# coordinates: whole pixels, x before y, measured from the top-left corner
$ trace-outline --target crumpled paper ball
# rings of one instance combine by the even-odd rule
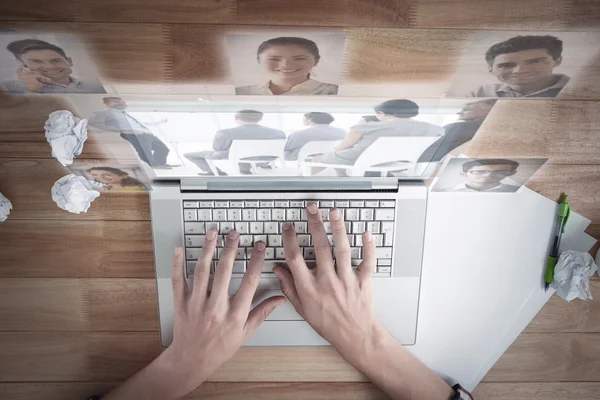
[[[52,149],[52,155],[64,166],[70,165],[75,157],[81,154],[84,143],[87,139],[87,120],[75,117],[70,111],[64,110],[60,110],[51,113],[45,124],[46,134],[46,138]]]
[[[589,253],[573,251],[566,251],[561,254],[554,270],[554,276],[551,285],[557,292],[560,297],[568,301],[578,298],[583,300],[588,299],[592,299],[589,282],[589,278],[599,269]]]
[[[53,199],[61,209],[77,214],[87,211],[90,206],[92,201],[96,199],[100,194],[97,190],[92,190],[88,181],[83,177],[79,177],[72,174],[63,177],[56,181],[51,191]]]
[[[7,218],[10,213],[11,208],[12,210],[12,205],[10,201],[1,193],[0,194],[0,222],[4,222]]]

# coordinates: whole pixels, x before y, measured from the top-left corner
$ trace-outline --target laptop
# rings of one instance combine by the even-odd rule
[[[252,307],[269,297],[282,294],[277,277],[271,272],[275,263],[285,263],[281,235],[283,221],[293,221],[306,261],[315,262],[314,248],[307,228],[305,207],[311,202],[316,202],[323,217],[326,232],[330,232],[327,212],[334,206],[342,211],[352,251],[352,266],[357,267],[362,257],[361,233],[368,228],[374,236],[377,247],[377,266],[372,278],[373,307],[377,318],[395,339],[404,345],[413,345],[416,341],[417,321],[428,190],[424,182],[413,177],[369,176],[352,176],[338,177],[335,173],[305,174],[306,160],[287,161],[278,156],[261,161],[255,157],[230,159],[208,160],[212,171],[227,171],[222,176],[201,171],[184,154],[203,148],[210,149],[216,127],[208,127],[199,134],[195,129],[192,136],[202,144],[170,138],[164,139],[173,149],[179,165],[169,169],[152,169],[144,164],[143,168],[152,179],[150,199],[161,344],[166,347],[172,342],[174,318],[171,263],[173,248],[184,245],[185,253],[185,274],[188,287],[193,290],[193,274],[205,234],[210,229],[216,229],[222,238],[233,228],[241,234],[229,290],[233,295],[240,286],[252,245],[261,239],[267,246],[265,263]],[[274,311],[246,342],[244,346],[306,346],[329,345],[296,313],[289,300]],[[268,141],[248,141],[241,146],[251,153],[263,154]],[[167,138],[170,123],[176,126],[177,113],[169,113],[167,127],[160,128]],[[260,123],[276,128],[282,119],[280,115],[276,118],[265,118]],[[223,121],[232,118],[233,112],[228,108],[229,116],[210,116],[211,120]],[[142,106],[136,115],[141,119],[146,115]],[[174,135],[182,136],[181,128],[191,123],[187,120]],[[245,162],[251,163],[251,168],[238,171]],[[215,266],[214,261],[211,269],[211,284]],[[201,114],[194,110],[195,118],[201,118]],[[218,259],[220,249],[216,250],[214,260]],[[193,126],[207,126],[195,121]],[[154,119],[164,118],[164,113]]]

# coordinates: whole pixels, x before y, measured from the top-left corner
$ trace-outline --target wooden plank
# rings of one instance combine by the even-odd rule
[[[504,400],[508,399],[515,400],[563,400],[567,399],[588,400],[597,400],[600,396],[600,383],[592,382],[554,382],[535,383],[480,383],[473,392],[474,397],[478,400]]]
[[[51,147],[48,143],[32,142],[9,142],[0,144],[0,158],[15,158],[24,159],[28,158],[43,159],[53,159]],[[85,142],[82,153],[76,159],[107,159],[114,160],[115,158],[121,160],[125,159],[136,160],[135,156],[130,147],[124,140],[123,143],[104,144],[89,142]]]
[[[0,2],[0,14],[3,20],[27,20],[50,21],[75,21],[78,17],[78,0],[59,0],[49,3],[44,0],[24,0],[17,2]]]
[[[3,136],[8,133],[29,131],[38,132],[44,132],[44,126],[49,114],[58,110],[67,110],[77,115],[75,108],[68,98],[57,95],[42,94],[38,95],[33,94],[23,95],[19,95],[4,93],[0,92],[0,135]]]
[[[596,29],[600,24],[600,9],[596,0],[569,0],[568,15],[567,21],[570,28],[589,28]]]
[[[585,101],[541,100],[512,99],[498,101],[467,148],[466,153],[472,157],[498,157],[549,158],[551,164],[600,164],[600,144],[598,140],[597,126],[600,125],[600,102]]]
[[[261,382],[229,382],[225,383],[217,382],[206,382],[182,400],[198,400],[202,399],[215,400],[245,400],[250,399],[273,400],[345,400],[349,399],[358,400],[385,400],[390,399],[370,382],[304,382],[300,383],[290,382],[273,383]],[[47,383],[6,383],[0,384],[0,396],[13,400],[27,400],[41,398],[48,400],[84,399],[93,394],[106,393],[118,384],[117,382],[55,383]]]
[[[590,283],[590,289],[593,295],[596,295],[595,299],[586,301],[578,300],[567,302],[555,294],[551,298],[530,323],[524,332],[532,333],[553,332],[577,332],[600,333],[600,298],[595,294],[600,294],[600,280],[592,280]]]
[[[519,336],[497,362],[484,378],[483,382],[560,382],[564,381],[583,382],[600,382],[600,378],[597,373],[600,369],[600,333],[527,333]]]
[[[70,171],[55,160],[24,160],[1,158],[0,163],[0,175],[3,179],[0,183],[0,191],[14,204],[9,219],[18,219],[101,220],[150,220],[148,192],[111,193],[104,193],[94,201],[86,213],[78,214],[73,214],[58,208],[51,197],[51,189],[56,180],[70,173]]]
[[[88,221],[58,220],[20,220],[11,218],[0,225],[0,260],[0,278],[154,278],[154,264],[150,222],[146,221]]]
[[[57,331],[147,331],[158,332],[159,328],[157,311],[156,284],[155,279],[12,279],[2,278],[0,282],[0,331],[19,331],[23,330],[36,331],[50,330]]]
[[[0,365],[11,365],[10,369],[3,370],[0,378],[0,382],[58,382],[121,381],[132,375],[156,357],[163,350],[160,345],[158,332],[35,332],[0,332]],[[366,377],[349,365],[332,347],[245,347],[240,349],[233,358],[226,363],[210,377],[209,381],[233,382],[237,381],[252,382],[287,382],[291,380],[298,382],[363,382],[367,381]]]

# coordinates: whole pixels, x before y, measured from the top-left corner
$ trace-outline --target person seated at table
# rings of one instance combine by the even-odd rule
[[[262,112],[254,110],[240,110],[235,115],[235,121],[238,125],[237,127],[219,130],[216,134],[213,140],[213,151],[205,151],[183,154],[186,158],[193,162],[202,170],[204,175],[212,175],[211,169],[206,159],[219,160],[228,159],[230,148],[234,140],[270,140],[285,139],[286,135],[283,131],[263,126],[259,124],[263,116]],[[245,174],[250,174],[250,164],[246,163],[239,163],[240,173]],[[218,170],[220,175],[227,175],[222,171]],[[264,157],[257,157],[258,160]]]
[[[116,168],[108,167],[94,167],[87,170],[94,180],[103,184],[104,190],[113,191],[144,191],[149,189],[138,179],[132,177],[126,172]]]
[[[366,122],[351,127],[349,133],[345,138],[333,151],[313,158],[312,162],[340,165],[353,165],[362,153],[380,137],[419,137],[442,136],[444,132],[442,127],[425,122],[413,120],[419,113],[419,106],[410,100],[402,99],[392,99],[373,107],[379,122]],[[316,174],[327,167],[314,167],[311,174]],[[336,169],[339,176],[343,176],[346,172],[342,169]]]
[[[448,124],[443,127],[445,132],[444,136],[439,139],[427,148],[420,157],[418,162],[436,162],[440,161],[450,152],[468,142],[473,138],[483,123],[497,101],[497,99],[486,99],[467,103],[459,113],[459,122]]]
[[[541,36],[531,35],[524,36],[520,35],[491,46],[485,55],[489,73],[495,76],[500,83],[484,85],[469,93],[468,97],[555,97],[570,80],[569,76],[562,74],[555,74],[553,70],[562,63],[563,42],[554,36],[546,35]]]
[[[309,112],[304,114],[303,123],[310,127],[305,129],[294,132],[288,137],[284,150],[284,156],[285,160],[297,160],[300,149],[309,142],[318,141],[337,141],[343,139],[346,135],[346,131],[340,128],[334,127],[330,125],[335,119],[331,114],[323,112]]]
[[[218,236],[216,231],[211,230],[206,233],[203,249],[195,268],[193,290],[188,290],[184,276],[184,250],[180,247],[176,247],[172,260],[172,280],[175,315],[172,344],[148,365],[125,382],[105,395],[101,400],[172,400],[182,398],[199,386],[233,356],[276,307],[288,300],[303,319],[338,351],[340,355],[393,400],[456,400],[472,397],[457,384],[452,388],[412,355],[386,331],[374,314],[370,281],[376,266],[375,242],[370,231],[362,234],[363,261],[355,270],[351,265],[350,258],[340,256],[350,248],[340,210],[330,209],[329,216],[335,243],[336,262],[332,258],[332,252],[317,205],[311,204],[306,210],[316,254],[320,254],[316,269],[318,273],[308,268],[299,247],[293,224],[288,222],[282,224],[283,249],[288,267],[276,266],[273,271],[285,296],[274,296],[263,301],[251,310],[251,303],[258,286],[258,279],[245,279],[235,294],[229,295],[228,286],[239,240],[239,233],[235,231],[229,233],[209,292],[209,274]],[[252,250],[245,278],[260,276],[265,256],[265,243],[257,242]],[[94,395],[90,400],[101,399]]]

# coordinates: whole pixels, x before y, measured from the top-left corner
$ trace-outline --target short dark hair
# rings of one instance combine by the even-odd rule
[[[563,42],[555,36],[547,35],[519,35],[502,42],[495,44],[489,48],[485,54],[485,58],[489,66],[492,65],[497,55],[517,52],[526,50],[541,49],[545,49],[551,57],[555,60],[561,57],[563,48]]]
[[[361,117],[365,122],[379,122],[379,118],[378,120],[377,116],[371,115],[366,115]]]
[[[332,123],[335,119],[334,118],[331,114],[323,112],[310,112],[303,115],[308,120],[313,122],[317,124],[324,124],[328,125]]]
[[[115,97],[114,96],[110,97],[105,97],[102,99],[104,103],[106,103],[111,100],[123,100],[123,99],[119,97]]]
[[[475,159],[464,163],[462,167],[463,172],[467,172],[474,167],[484,165],[495,165],[499,164],[504,165],[510,165],[512,170],[516,170],[520,164],[514,160],[502,159]]]
[[[66,54],[63,49],[57,46],[38,39],[24,39],[9,43],[7,46],[7,50],[11,52],[17,59],[21,60],[22,55],[29,51],[36,50],[50,50],[55,52],[59,54],[66,59],[68,58]]]
[[[308,51],[314,56],[316,62],[318,63],[320,59],[320,55],[318,47],[314,41],[305,38],[297,37],[279,37],[270,39],[260,44],[257,51],[257,59],[259,59],[261,54],[269,48],[274,46],[287,45],[295,45],[303,47]]]
[[[409,118],[417,116],[419,113],[419,106],[414,102],[409,100],[403,99],[392,99],[384,102],[374,107],[375,112],[380,112],[386,115],[395,116],[393,117]]]
[[[255,123],[259,122],[262,118],[263,117],[263,113],[259,111],[255,110],[245,109],[243,110],[239,110],[236,114],[240,120],[245,121],[243,122]]]

